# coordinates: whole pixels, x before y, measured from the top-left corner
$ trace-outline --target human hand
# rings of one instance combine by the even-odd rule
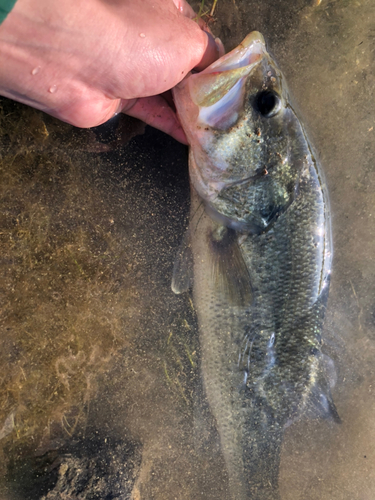
[[[204,31],[192,19],[195,14],[185,0],[17,0],[13,9],[0,27],[0,94],[42,110],[62,120],[79,127],[93,127],[105,122],[118,112],[122,111],[166,132],[182,142],[186,142],[185,136],[174,112],[160,94],[173,87],[193,68],[203,69],[218,57],[218,50],[213,38]]]

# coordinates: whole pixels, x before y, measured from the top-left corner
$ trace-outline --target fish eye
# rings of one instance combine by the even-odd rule
[[[261,115],[268,118],[273,116],[279,111],[281,102],[280,101],[280,97],[273,91],[265,90],[258,93],[255,98],[255,108],[259,111]]]

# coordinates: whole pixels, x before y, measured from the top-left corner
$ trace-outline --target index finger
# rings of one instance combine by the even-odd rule
[[[214,37],[211,31],[202,18],[197,21],[198,26],[206,33],[208,40],[205,52],[201,60],[195,68],[196,71],[200,71],[204,69],[215,61],[225,53],[225,50],[222,43],[220,39]],[[192,8],[187,2],[186,0],[173,0],[173,2],[176,7],[181,14],[193,20],[197,18],[197,15]]]

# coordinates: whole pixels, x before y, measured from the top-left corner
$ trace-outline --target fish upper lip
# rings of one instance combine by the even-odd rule
[[[266,52],[264,37],[258,31],[254,31],[245,38],[240,45],[213,63],[200,73],[210,73],[226,71],[246,66],[252,63],[255,57]]]

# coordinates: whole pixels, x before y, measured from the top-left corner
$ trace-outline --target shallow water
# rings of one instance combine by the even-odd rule
[[[215,427],[204,402],[199,371],[199,347],[195,316],[189,295],[177,297],[169,290],[173,263],[187,220],[189,198],[186,149],[161,133],[148,129],[119,149],[99,153],[113,139],[106,134],[117,127],[113,124],[96,132],[76,130],[32,110],[3,100],[0,118],[1,147],[0,294],[1,307],[0,392],[0,500],[49,499],[227,499],[226,477]],[[285,433],[279,483],[283,500],[372,500],[375,495],[375,436],[374,413],[375,367],[374,219],[375,3],[368,1],[324,1],[318,6],[299,1],[266,2],[219,0],[213,30],[231,50],[253,29],[261,31],[284,74],[323,165],[330,193],[334,247],[333,273],[324,331],[325,351],[335,362],[337,381],[332,393],[343,424],[305,418],[292,424]],[[123,121],[121,135],[142,129],[136,121]]]

